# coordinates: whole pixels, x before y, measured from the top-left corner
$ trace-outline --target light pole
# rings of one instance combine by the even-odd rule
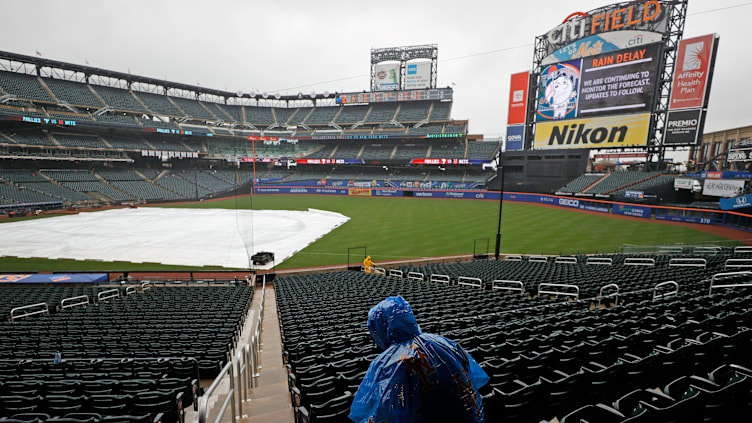
[[[501,232],[502,212],[503,203],[504,187],[504,168],[501,164],[501,151],[499,154],[497,161],[497,177],[500,177],[500,192],[499,205],[498,222],[496,238],[495,255],[495,259],[498,260],[500,253]]]

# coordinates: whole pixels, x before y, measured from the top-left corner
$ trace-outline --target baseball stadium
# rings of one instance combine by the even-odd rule
[[[752,123],[716,123],[726,98],[723,82],[737,76],[721,64],[734,55],[720,15],[748,13],[750,4],[688,6],[688,0],[621,2],[543,19],[521,34],[533,43],[516,48],[499,39],[491,51],[440,60],[438,43],[370,48],[361,87],[334,89],[349,78],[329,80],[323,90],[307,92],[312,84],[279,91],[215,88],[72,59],[62,46],[58,60],[54,51],[0,52],[0,348],[0,423],[233,423],[460,422],[727,422],[752,420],[752,186]],[[507,92],[486,95],[504,135],[474,130],[473,97],[453,81],[450,64],[522,50],[521,71],[496,74]],[[401,338],[393,325],[385,346],[373,326],[383,301],[404,301],[416,332]],[[419,338],[443,343],[463,367],[457,373]],[[342,76],[337,58],[315,63],[335,79]],[[142,63],[168,69],[169,54]],[[293,60],[280,49],[272,62]],[[305,39],[305,30],[292,27],[290,33]],[[473,79],[474,66],[461,71]]]

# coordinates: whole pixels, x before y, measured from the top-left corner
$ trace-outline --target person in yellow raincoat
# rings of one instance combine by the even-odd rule
[[[363,263],[365,273],[373,273],[374,271],[374,263],[371,258],[371,256],[367,256]]]

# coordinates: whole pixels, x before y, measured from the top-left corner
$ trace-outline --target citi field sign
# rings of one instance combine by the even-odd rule
[[[620,3],[603,7],[586,13],[578,12],[572,14],[561,24],[546,33],[543,37],[548,43],[546,53],[550,54],[564,46],[585,38],[606,33],[628,30],[649,32],[662,34],[666,32],[671,8],[658,1],[635,1]]]

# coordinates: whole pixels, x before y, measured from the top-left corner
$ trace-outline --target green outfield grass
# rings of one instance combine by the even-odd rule
[[[396,259],[473,253],[474,240],[488,238],[491,252],[496,232],[498,203],[488,201],[394,198],[274,195],[253,197],[252,204],[253,209],[302,210],[313,208],[339,212],[352,219],[277,267],[292,268],[346,263],[347,259],[347,248],[366,246],[376,262]],[[721,240],[725,238],[687,227],[662,224],[654,221],[637,221],[618,219],[608,215],[591,215],[569,210],[519,203],[505,202],[503,212],[501,252],[508,253],[572,254],[577,253],[618,252],[623,244],[647,244],[696,243]],[[184,267],[147,264],[92,262],[62,260],[0,258],[0,271],[38,270],[42,271],[89,270],[177,270]],[[165,206],[185,208],[251,208],[251,199],[246,198]]]

